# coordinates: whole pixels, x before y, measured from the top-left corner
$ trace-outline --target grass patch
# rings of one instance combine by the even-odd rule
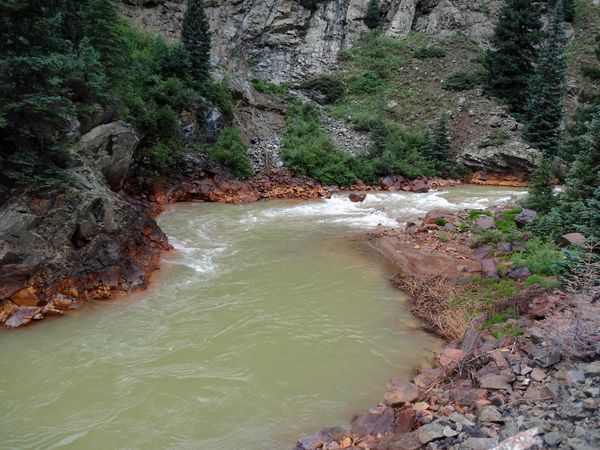
[[[269,81],[256,78],[253,78],[251,81],[252,86],[258,91],[264,93],[274,95],[281,98],[285,98],[287,95],[287,88],[283,85],[270,82]]]
[[[556,245],[550,241],[545,241],[538,237],[529,240],[525,245],[525,249],[521,250],[517,250],[511,259],[515,268],[526,267],[534,274],[549,276],[558,274],[559,269],[558,264],[564,259],[564,255]]]
[[[559,287],[559,282],[555,278],[545,277],[538,274],[534,274],[527,278],[524,283],[524,288],[529,288],[535,286],[539,286],[544,288],[553,289]]]
[[[449,223],[448,222],[447,220],[443,218],[439,218],[436,222],[437,225],[441,227],[445,227],[444,226]]]
[[[493,215],[491,211],[485,210],[470,210],[468,214],[468,220],[471,221],[476,221],[479,216],[484,215],[491,217]]]

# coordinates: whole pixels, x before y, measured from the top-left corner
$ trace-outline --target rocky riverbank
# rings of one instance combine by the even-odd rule
[[[448,345],[436,357],[433,368],[415,374],[412,378],[392,378],[385,389],[382,403],[354,417],[350,429],[325,429],[299,440],[295,450],[336,449],[405,450],[412,449],[511,449],[542,448],[591,449],[600,447],[600,335],[597,324],[600,317],[599,292],[597,288],[588,289],[586,293],[567,293],[553,289],[550,279],[546,280],[513,262],[515,253],[524,252],[530,235],[518,228],[532,219],[533,212],[494,208],[489,211],[452,213],[443,211],[432,211],[418,223],[407,223],[403,229],[378,229],[367,236],[368,243],[393,263],[398,273],[392,282],[414,297],[412,312],[423,320],[427,328],[448,340]],[[514,236],[512,241],[485,242],[494,233],[498,237]],[[580,244],[573,236],[567,236],[565,243]]]
[[[238,181],[224,168],[201,154],[184,154],[169,162],[168,176],[159,178],[140,162],[131,163],[138,140],[134,130],[124,122],[111,122],[94,128],[81,138],[80,164],[72,168],[63,194],[51,197],[26,193],[7,199],[0,209],[0,239],[3,243],[0,253],[0,324],[8,328],[17,328],[47,317],[64,315],[69,309],[77,309],[90,300],[103,300],[147,286],[152,273],[159,268],[161,253],[170,248],[166,237],[153,219],[170,203],[186,201],[202,201],[240,204],[273,199],[311,199],[326,198],[341,190],[335,186],[326,187],[309,178],[296,176],[284,168],[264,170],[248,181]],[[368,191],[379,189],[424,192],[430,189],[458,183],[437,178],[408,180],[401,177],[390,177],[391,182],[375,187],[359,183],[350,189],[358,191]]]

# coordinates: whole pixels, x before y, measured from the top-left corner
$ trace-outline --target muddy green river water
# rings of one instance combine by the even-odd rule
[[[324,201],[275,201],[242,206],[200,203],[172,205],[158,220],[176,249],[166,255],[148,290],[86,307],[60,320],[48,320],[29,328],[0,334],[2,353],[0,392],[0,449],[138,449],[275,450],[292,448],[300,435],[315,432],[320,426],[347,425],[352,414],[379,402],[389,376],[407,374],[442,344],[419,329],[407,310],[404,296],[387,283],[390,273],[384,262],[358,239],[359,234],[379,224],[393,226],[437,208],[475,208],[509,198],[515,192],[505,189],[468,186],[424,194],[400,193],[370,193],[364,203],[351,203],[344,194]]]

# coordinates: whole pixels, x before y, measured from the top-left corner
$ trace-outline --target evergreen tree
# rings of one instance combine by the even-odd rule
[[[539,212],[547,212],[557,203],[553,193],[551,185],[552,181],[552,175],[551,162],[550,158],[544,156],[540,164],[536,169],[533,175],[530,188],[525,202],[528,207],[530,207]]]
[[[570,200],[584,198],[591,196],[594,190],[600,188],[599,179],[596,174],[600,173],[600,106],[598,106],[595,114],[584,135],[578,138],[578,142],[579,152],[567,176],[566,182],[568,195]]]
[[[442,112],[438,116],[432,130],[431,136],[432,142],[431,152],[429,156],[436,161],[441,162],[447,161],[449,158],[450,149],[451,145],[450,140],[450,136],[448,128],[448,116],[446,112]]]
[[[486,70],[486,92],[503,100],[514,114],[519,115],[523,113],[527,104],[527,90],[537,54],[536,48],[539,44],[541,27],[540,10],[536,3],[529,0],[506,0],[500,11],[498,23],[496,25],[491,43],[493,48],[486,53],[484,63]]]
[[[182,36],[182,41],[190,56],[190,60],[193,73],[192,74],[193,78],[200,83],[208,81],[210,74],[210,49],[211,45],[209,24],[204,9],[202,0],[188,0],[187,8],[183,19]]]
[[[373,29],[378,28],[381,24],[381,16],[380,5],[379,0],[369,0],[364,18],[364,23],[369,29]]]
[[[565,21],[571,23],[574,21],[575,17],[575,9],[574,0],[564,0],[563,3],[563,9],[564,17]]]
[[[525,114],[525,120],[526,124],[523,136],[526,141],[543,152],[547,155],[556,155],[561,141],[561,128],[563,117],[563,106],[562,101],[565,89],[566,73],[567,69],[564,57],[564,48],[566,41],[564,29],[563,2],[559,0],[555,6],[547,37],[540,51],[534,74],[531,79],[528,94],[529,100]]]
[[[114,0],[88,0],[88,4],[83,14],[83,18],[85,35],[92,47],[97,51],[100,56],[101,61],[110,77],[115,80],[121,78],[124,69],[127,63],[127,57],[130,52],[127,46],[122,29],[122,23]]]

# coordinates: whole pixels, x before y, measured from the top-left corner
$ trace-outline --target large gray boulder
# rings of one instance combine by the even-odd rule
[[[459,162],[474,170],[479,170],[503,173],[514,173],[521,172],[530,174],[539,163],[541,159],[541,153],[537,150],[520,141],[511,141],[497,146],[490,146],[482,147],[475,144],[470,145],[461,151],[457,158]]]
[[[80,142],[80,149],[81,155],[91,163],[96,165],[103,175],[111,188],[116,191],[120,189],[131,165],[134,152],[138,145],[140,140],[133,127],[122,121],[118,121],[97,126],[81,137]]]

